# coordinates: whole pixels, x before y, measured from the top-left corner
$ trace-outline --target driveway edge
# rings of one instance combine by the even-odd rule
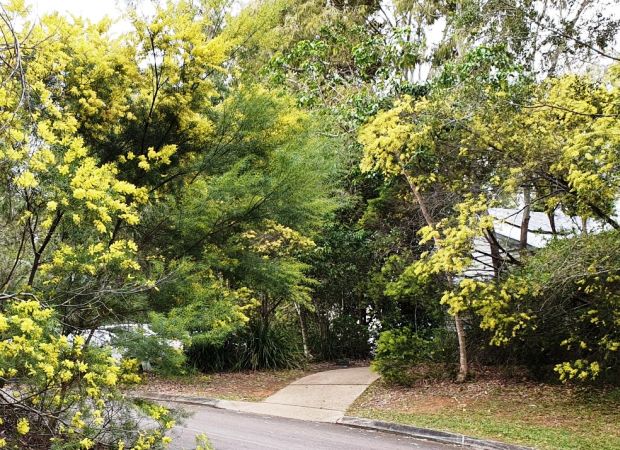
[[[493,441],[474,438],[460,434],[434,430],[407,425],[395,423],[349,416],[345,416],[338,420],[336,424],[354,427],[400,434],[415,438],[444,443],[469,447],[484,450],[534,450],[530,447],[521,446]]]

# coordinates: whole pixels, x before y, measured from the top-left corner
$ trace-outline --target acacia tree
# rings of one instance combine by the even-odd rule
[[[616,175],[618,147],[613,130],[619,125],[615,102],[617,69],[611,66],[604,81],[598,82],[587,77],[570,75],[540,83],[531,83],[519,73],[518,66],[504,65],[492,50],[481,48],[467,56],[462,64],[449,67],[429,95],[423,99],[405,99],[390,110],[381,113],[363,129],[360,138],[366,148],[366,168],[408,176],[411,189],[418,189],[422,182],[443,184],[460,193],[464,200],[457,204],[456,214],[421,230],[423,241],[435,240],[435,251],[424,255],[402,275],[425,278],[430,274],[444,273],[460,279],[442,298],[454,313],[471,309],[482,317],[481,327],[494,331],[493,343],[505,344],[535,321],[535,311],[513,306],[530,295],[536,298],[541,287],[528,284],[528,277],[496,276],[494,280],[471,279],[465,274],[472,261],[473,239],[484,236],[493,244],[492,220],[487,211],[489,206],[502,204],[518,194],[523,186],[531,186],[532,193],[527,206],[534,205],[553,214],[557,210],[595,220],[605,226],[616,229],[613,208],[620,189]],[[522,266],[524,262],[504,248],[489,256],[503,264]],[[569,364],[565,371],[587,379],[589,371],[581,360],[577,369]],[[449,90],[441,85],[448,79]]]
[[[431,215],[424,199],[420,191],[422,187],[437,180],[437,173],[434,169],[436,162],[431,127],[427,125],[417,129],[413,123],[409,123],[400,119],[416,112],[409,104],[402,103],[388,112],[380,114],[367,126],[363,130],[360,136],[360,142],[364,145],[365,155],[361,165],[363,171],[378,171],[387,177],[401,176],[405,178],[417,205],[419,206],[429,231],[428,234],[433,240],[438,251],[443,245],[441,235],[437,232],[435,219]],[[459,345],[459,370],[458,381],[464,381],[468,377],[468,367],[464,325],[460,315],[461,311],[453,310]],[[448,282],[452,284],[453,271],[449,269],[444,271],[448,277]],[[444,261],[451,266],[453,262],[448,256]]]
[[[2,267],[2,293],[0,303],[0,447],[36,447],[133,445],[146,448],[166,442],[165,430],[174,424],[165,408],[146,408],[141,411],[123,398],[117,386],[136,379],[134,361],[118,362],[110,357],[109,351],[91,348],[83,337],[75,335],[71,341],[61,333],[71,315],[41,305],[53,303],[55,288],[69,272],[76,279],[75,288],[78,294],[93,287],[80,282],[83,274],[93,279],[106,277],[110,284],[137,271],[134,242],[125,238],[108,244],[107,223],[115,217],[133,224],[137,219],[139,205],[145,201],[144,192],[132,184],[119,180],[115,164],[100,164],[77,134],[77,120],[70,110],[60,105],[48,78],[49,62],[39,58],[42,45],[29,46],[28,34],[36,41],[44,34],[41,28],[18,30],[11,25],[23,14],[21,2],[17,2],[2,9],[2,34],[12,41],[2,48],[2,134],[1,138],[3,242],[6,258]],[[144,419],[146,413],[158,422],[137,431],[136,421]],[[84,247],[73,247],[77,236]],[[135,288],[125,281],[124,290]],[[83,226],[67,227],[67,221]],[[42,294],[40,302],[34,292]],[[96,297],[97,289],[89,291]],[[78,308],[67,308],[74,313]]]

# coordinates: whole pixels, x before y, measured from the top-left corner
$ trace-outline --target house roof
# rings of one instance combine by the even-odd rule
[[[524,213],[522,209],[510,208],[489,208],[489,214],[495,218],[494,225],[495,233],[520,242],[521,226]],[[529,245],[536,248],[543,248],[553,236],[549,218],[546,213],[535,211],[531,211],[530,216],[527,240]],[[555,216],[555,227],[559,235],[567,235],[581,232],[581,218],[567,216],[560,211],[556,211]],[[587,226],[589,231],[594,231],[598,225],[593,221],[589,220]]]
[[[507,251],[515,250],[520,240],[521,226],[524,212],[522,208],[488,208],[489,214],[494,217],[494,231],[498,240]],[[471,266],[464,272],[463,277],[488,277],[493,276],[493,260],[491,256],[491,248],[487,240],[483,237],[476,237],[474,241],[474,248],[472,254],[474,260]],[[529,220],[527,242],[530,249],[544,248],[553,237],[550,220],[545,212],[531,211]],[[556,232],[558,237],[568,237],[582,232],[583,223],[580,217],[571,217],[558,210],[554,215]],[[586,224],[586,232],[591,233],[596,233],[610,228],[610,226],[594,219],[587,219]],[[620,221],[620,198],[616,203],[614,220]],[[513,255],[518,258],[518,251]]]

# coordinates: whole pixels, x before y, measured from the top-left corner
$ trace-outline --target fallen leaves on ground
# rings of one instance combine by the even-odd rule
[[[567,448],[564,443],[558,447],[545,443],[544,434],[553,429],[569,443],[573,437],[594,442],[620,442],[620,389],[611,387],[587,387],[571,385],[549,384],[532,381],[521,376],[506,376],[500,371],[488,368],[479,368],[473,381],[459,384],[449,380],[420,379],[412,387],[401,387],[387,384],[380,380],[371,386],[351,407],[348,414],[460,432],[499,439],[512,436],[514,441],[540,445],[540,448]],[[583,444],[575,440],[576,449]]]

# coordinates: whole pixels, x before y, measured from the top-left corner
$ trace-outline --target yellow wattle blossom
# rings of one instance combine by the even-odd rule
[[[151,166],[148,161],[144,160],[142,160],[138,162],[138,167],[146,171],[149,171],[151,167]]]
[[[94,443],[91,439],[87,438],[83,438],[79,443],[81,448],[85,449],[89,449],[93,448],[94,444]]]
[[[18,176],[15,180],[15,184],[20,187],[25,188],[32,188],[38,186],[38,182],[34,174],[29,171],[25,171]]]
[[[34,334],[39,329],[35,324],[33,320],[29,318],[26,318],[21,320],[20,326],[20,330],[24,333],[28,334],[30,333]]]
[[[29,421],[25,418],[21,418],[17,420],[16,428],[17,432],[22,435],[26,435],[30,430],[30,428]]]

